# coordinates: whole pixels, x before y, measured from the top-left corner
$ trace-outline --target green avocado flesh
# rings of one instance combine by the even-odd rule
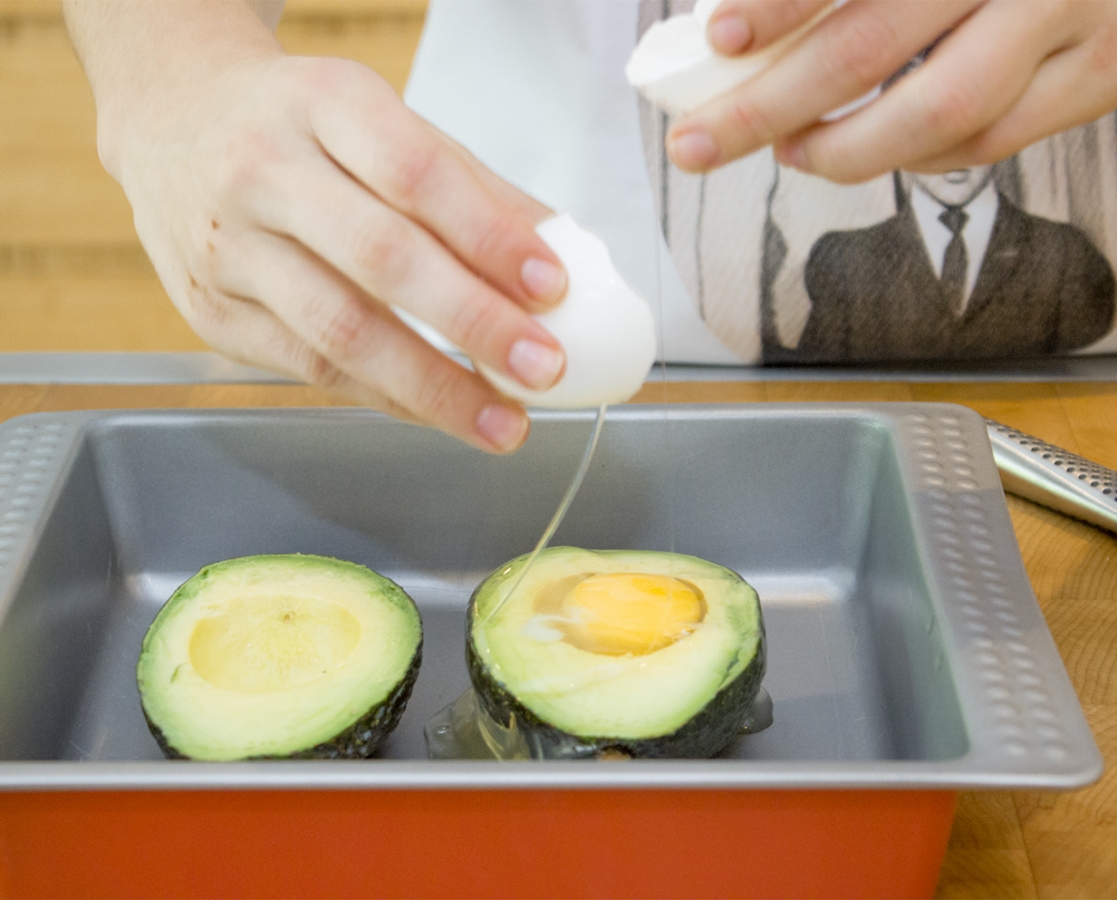
[[[757,695],[765,669],[765,639],[758,594],[734,571],[692,556],[652,551],[591,551],[570,547],[555,547],[542,551],[510,598],[499,605],[519,577],[528,557],[523,556],[501,567],[477,588],[469,604],[467,658],[472,682],[483,710],[506,727],[518,727],[538,755],[557,758],[602,755],[614,750],[635,757],[709,757],[723,750],[736,736]],[[650,584],[653,578],[683,599],[677,607],[690,616],[685,627],[663,624],[647,615],[670,603],[660,591],[636,623],[596,618],[587,626],[585,603],[598,603],[601,591],[588,590],[596,585]],[[670,635],[655,643],[643,636],[649,622]],[[603,609],[620,609],[607,597]]]
[[[207,566],[177,589],[158,614],[145,637],[137,667],[137,682],[149,728],[168,757],[207,760],[362,757],[371,756],[398,722],[414,685],[421,659],[422,633],[419,613],[410,597],[397,584],[360,565],[312,555],[269,555],[232,559]]]

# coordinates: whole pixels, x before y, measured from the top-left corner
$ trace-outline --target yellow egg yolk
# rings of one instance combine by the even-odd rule
[[[686,582],[668,576],[637,573],[614,573],[591,576],[577,583],[564,597],[560,607],[567,639],[577,647],[590,652],[610,655],[645,654],[664,648],[694,631],[703,618],[704,608],[700,593]]]

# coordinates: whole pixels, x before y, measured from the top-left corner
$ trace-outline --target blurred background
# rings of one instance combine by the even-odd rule
[[[97,157],[94,100],[65,30],[60,3],[55,0],[0,0],[0,351],[185,351],[206,349],[169,301],[135,234],[130,209],[119,185],[103,170]],[[399,92],[403,90],[422,27],[427,0],[289,0],[277,34],[284,47],[293,54],[340,56],[359,60],[384,76]]]

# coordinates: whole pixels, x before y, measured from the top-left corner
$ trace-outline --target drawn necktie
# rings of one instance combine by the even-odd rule
[[[960,317],[964,311],[967,267],[967,252],[962,233],[969,216],[959,206],[948,206],[939,217],[940,221],[951,231],[952,235],[944,253],[941,280],[944,294],[954,315]]]

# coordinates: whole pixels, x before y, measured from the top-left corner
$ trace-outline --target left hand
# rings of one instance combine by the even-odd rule
[[[667,138],[668,153],[679,168],[694,172],[708,171],[772,143],[778,162],[843,183],[861,182],[898,168],[921,172],[941,172],[998,161],[1045,137],[1094,120],[1117,107],[1117,3],[1094,0],[851,0],[818,23],[794,48],[761,74],[676,121]],[[761,49],[816,15],[829,0],[724,0],[711,18],[707,34],[714,48],[726,55]],[[822,122],[822,117],[871,91],[945,33],[925,62],[871,102],[838,121]]]

